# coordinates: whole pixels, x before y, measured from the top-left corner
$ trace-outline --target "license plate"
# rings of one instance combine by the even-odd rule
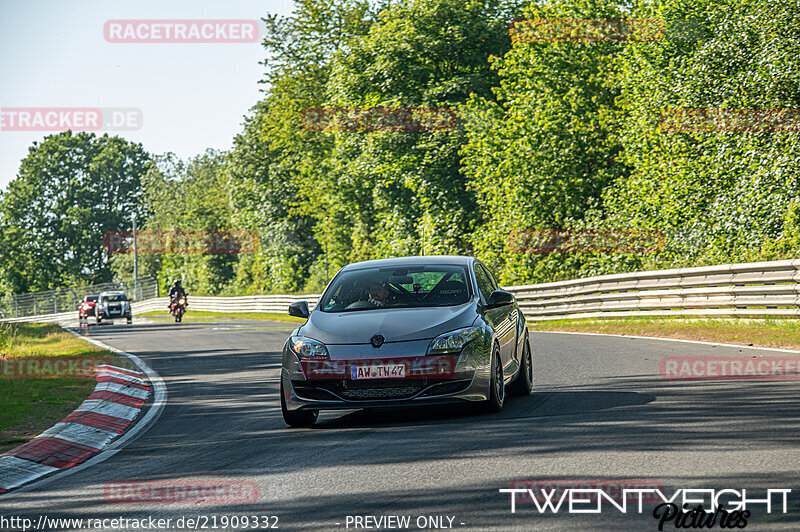
[[[351,366],[351,380],[364,379],[404,378],[406,375],[406,364],[385,364],[383,365]]]

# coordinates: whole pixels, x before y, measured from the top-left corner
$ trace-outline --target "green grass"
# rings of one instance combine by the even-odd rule
[[[78,406],[93,390],[96,381],[90,377],[82,378],[55,376],[48,378],[9,378],[6,363],[19,367],[20,359],[67,356],[92,359],[103,358],[118,366],[132,367],[127,360],[115,354],[96,347],[66,332],[57,325],[21,323],[8,324],[0,323],[0,355],[3,359],[3,366],[0,370],[0,453],[30,439],[62,419]]]
[[[529,329],[534,330],[619,334],[686,339],[759,346],[800,349],[800,320],[788,318],[767,318],[763,319],[733,318],[726,319],[718,318],[641,318],[623,318],[558,320],[538,322],[529,321]]]
[[[293,323],[305,323],[305,319],[282,313],[256,312],[244,312],[240,313],[220,312],[196,311],[189,309],[183,318],[183,321],[209,321],[215,319],[251,319],[277,321],[281,321]],[[165,312],[155,311],[135,315],[138,316],[161,318],[168,320],[174,320],[167,312],[165,308]]]
[[[17,323],[0,324],[0,354],[11,357],[52,356],[80,356],[107,352],[64,331],[60,326],[52,324]]]

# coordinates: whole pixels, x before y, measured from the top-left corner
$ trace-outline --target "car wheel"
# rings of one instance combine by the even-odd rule
[[[97,314],[95,321],[96,321],[96,325],[100,325],[102,324],[102,320],[100,316],[98,315]]]
[[[127,319],[127,325],[131,325],[132,323],[132,319],[128,318],[130,319]]]
[[[285,423],[291,427],[312,427],[318,418],[318,410],[308,410],[288,411],[286,407],[283,384],[283,380],[281,377],[280,395],[281,410]]]
[[[498,412],[502,410],[505,397],[505,387],[503,375],[503,368],[499,353],[499,349],[495,346],[493,350],[491,369],[491,374],[489,390],[489,398],[485,403],[485,409],[489,412]]]
[[[509,386],[509,393],[513,395],[527,396],[532,392],[533,380],[532,357],[527,333],[523,345],[523,352],[521,358],[520,369],[517,377],[513,383]]]

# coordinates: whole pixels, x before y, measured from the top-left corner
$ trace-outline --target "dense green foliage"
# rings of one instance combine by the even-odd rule
[[[42,288],[110,276],[108,258],[98,251],[98,236],[108,227],[127,229],[131,212],[140,212],[144,229],[247,230],[260,235],[258,253],[235,256],[165,255],[143,257],[139,268],[162,279],[183,276],[191,293],[217,294],[318,291],[339,266],[356,260],[423,253],[473,254],[488,262],[507,285],[640,269],[787,258],[800,252],[800,117],[779,111],[800,109],[800,6],[787,0],[537,0],[533,1],[473,0],[300,0],[292,18],[267,17],[265,97],[254,105],[229,153],[208,152],[185,163],[164,155],[148,170],[139,151],[125,159],[107,154],[135,149],[119,139],[57,134],[34,148],[0,204],[1,291]],[[625,26],[624,38],[582,38],[575,33],[536,40],[513,20],[561,21],[561,29],[579,20],[639,20],[647,24]],[[362,110],[433,108],[457,118],[441,128],[372,127]],[[130,256],[113,258],[115,275],[130,276]],[[312,121],[338,108],[338,122]],[[122,167],[130,179],[108,193],[109,183],[119,184]],[[83,174],[103,185],[87,188]],[[783,120],[783,125],[768,127],[767,120]]]
[[[0,287],[11,293],[51,289],[65,286],[93,284],[112,280],[109,259],[103,245],[103,236],[108,231],[130,229],[133,214],[143,217],[145,213],[141,199],[141,178],[148,168],[150,159],[141,145],[130,143],[120,138],[83,133],[72,134],[68,132],[46,137],[41,143],[34,143],[21,165],[18,175],[0,199]]]

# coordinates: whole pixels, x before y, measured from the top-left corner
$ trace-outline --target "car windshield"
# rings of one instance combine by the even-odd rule
[[[370,268],[348,271],[337,276],[321,300],[319,307],[323,312],[338,312],[371,310],[385,308],[437,307],[463,304],[470,300],[470,291],[466,267],[450,265],[419,265],[400,267]]]
[[[89,302],[96,302],[98,298],[98,296],[86,296],[86,301]]]
[[[104,296],[104,299],[108,302],[114,302],[127,301],[127,297],[123,294],[116,294],[114,295],[108,295]]]

